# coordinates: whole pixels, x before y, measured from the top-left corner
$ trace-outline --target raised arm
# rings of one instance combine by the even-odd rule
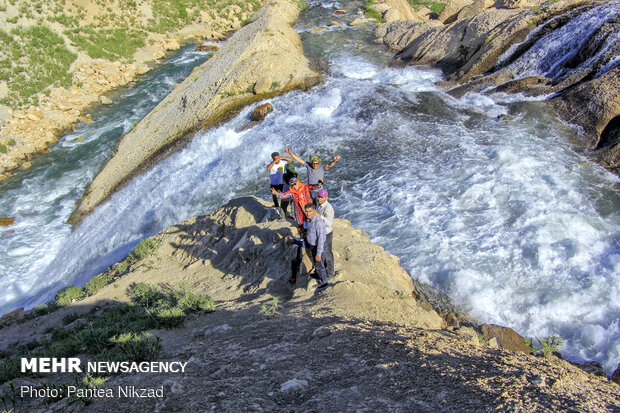
[[[332,162],[331,162],[325,166],[325,170],[329,170],[330,169],[338,162],[340,158],[339,155],[335,155],[337,156],[334,156]]]
[[[306,163],[304,160],[294,153],[292,151],[289,147],[286,147],[285,151],[293,157],[293,159],[302,165],[305,165]]]
[[[292,162],[292,160],[290,157],[278,156],[267,166],[266,170],[270,171],[272,167],[283,159],[287,161],[288,162]]]

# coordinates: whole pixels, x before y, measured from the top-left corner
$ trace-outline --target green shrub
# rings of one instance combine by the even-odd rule
[[[0,365],[0,384],[14,379],[21,375],[20,364],[20,360],[17,358],[8,358],[3,361]]]
[[[127,293],[130,298],[132,302],[136,304],[146,308],[155,306],[162,297],[162,296],[155,287],[152,287],[144,283],[134,283],[129,286]]]
[[[64,317],[64,322],[71,322],[79,317],[84,318],[85,322],[74,325],[69,328],[56,328],[51,331],[51,337],[40,342],[33,341],[14,351],[19,355],[12,359],[5,358],[0,365],[0,384],[22,375],[20,371],[19,356],[26,354],[30,357],[74,357],[80,355],[88,355],[89,359],[96,361],[125,360],[129,358],[136,361],[146,361],[155,359],[161,349],[160,339],[146,331],[159,328],[171,328],[182,324],[189,313],[201,310],[213,312],[215,305],[209,297],[191,292],[186,286],[176,289],[165,287],[161,290],[143,283],[133,284],[126,292],[131,299],[130,303],[110,306],[80,315],[70,314]],[[58,293],[68,300],[73,295],[77,287],[70,286]]]
[[[563,346],[563,342],[560,337],[554,335],[540,339],[541,338],[536,338],[539,343],[540,347],[539,353],[546,357],[554,353],[559,353],[558,348]]]
[[[69,285],[59,291],[56,295],[54,299],[55,303],[60,307],[65,306],[73,302],[79,301],[87,297],[86,291],[81,287],[74,287],[73,285]]]
[[[159,242],[151,238],[148,238],[141,241],[134,248],[130,254],[130,256],[134,262],[142,259],[146,257],[151,254],[154,250],[158,248]]]
[[[109,340],[122,355],[124,359],[138,362],[155,360],[162,349],[160,337],[154,336],[147,332],[134,333],[130,332],[111,337]]]
[[[93,278],[87,283],[85,284],[84,288],[89,296],[95,294],[99,290],[109,284],[113,282],[115,278],[112,274],[103,274]]]
[[[152,312],[157,321],[160,326],[164,328],[171,328],[176,327],[182,324],[185,320],[186,314],[181,308],[177,307],[165,308],[167,307],[161,307]]]
[[[198,311],[202,310],[208,312],[215,311],[215,303],[209,296],[197,294],[184,288],[183,294],[178,300],[178,306],[185,312]]]
[[[0,153],[7,153],[7,147],[4,145],[0,145]]]
[[[271,318],[278,314],[279,299],[276,297],[272,297],[272,301],[268,304],[263,304],[261,308],[260,312],[268,318]]]
[[[385,20],[382,17],[381,13],[371,7],[372,5],[377,4],[377,2],[373,0],[366,0],[365,5],[364,3],[365,16],[369,18],[373,18],[379,22],[384,24]]]
[[[8,142],[8,146],[14,146],[16,143],[14,139],[12,138],[10,138]]]
[[[409,0],[409,2],[413,8],[417,11],[421,10],[424,6],[431,10],[432,13],[436,13],[438,16],[442,12],[445,7],[446,3],[438,1],[432,0]]]

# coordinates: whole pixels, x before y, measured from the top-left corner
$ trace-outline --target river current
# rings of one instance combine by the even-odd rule
[[[359,5],[315,2],[304,12],[297,26],[309,55],[323,57],[329,67],[325,83],[306,92],[297,91],[270,100],[275,110],[260,124],[249,123],[249,108],[221,127],[199,132],[189,144],[132,181],[74,228],[65,223],[78,199],[112,151],[116,141],[138,121],[205,57],[186,47],[130,89],[118,93],[117,104],[95,111],[93,124],[79,125],[75,132],[62,138],[50,153],[36,157],[31,169],[18,173],[0,187],[0,216],[16,216],[16,225],[0,229],[0,314],[20,306],[31,307],[51,299],[57,290],[68,284],[82,285],[101,270],[125,256],[139,240],[167,226],[195,215],[205,215],[231,198],[253,194],[269,200],[267,166],[271,153],[289,146],[304,158],[317,153],[325,162],[338,153],[342,160],[328,173],[326,182],[337,215],[370,233],[371,239],[399,257],[409,275],[438,289],[480,321],[505,325],[528,337],[561,336],[566,344],[561,350],[568,360],[600,360],[609,374],[620,360],[620,182],[617,177],[587,160],[572,143],[578,135],[577,128],[561,123],[541,102],[516,96],[470,94],[456,100],[434,84],[442,78],[440,72],[412,67],[396,69],[386,67],[391,55],[374,43],[371,27],[311,31],[334,20],[349,21]],[[333,15],[334,8],[347,7],[349,14],[342,17]]]

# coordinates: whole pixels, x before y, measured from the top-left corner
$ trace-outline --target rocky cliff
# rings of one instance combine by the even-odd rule
[[[87,189],[71,219],[74,223],[105,200],[120,186],[135,174],[147,168],[181,140],[191,138],[191,133],[202,126],[211,125],[225,118],[237,109],[250,102],[283,93],[292,89],[309,87],[317,82],[319,75],[310,69],[308,60],[304,55],[300,37],[290,26],[296,21],[300,11],[298,3],[288,0],[272,0],[257,12],[255,21],[236,32],[215,55],[191,74],[129,133],[121,138],[114,154]]]
[[[345,220],[334,220],[334,246],[337,274],[328,290],[316,292],[314,280],[304,274],[294,286],[287,282],[294,248],[283,239],[295,231],[291,222],[285,221],[271,211],[267,202],[251,197],[234,200],[209,215],[193,218],[167,228],[152,238],[157,246],[150,255],[132,263],[126,273],[93,295],[50,314],[4,327],[0,336],[0,349],[5,355],[25,344],[36,353],[36,344],[55,332],[70,331],[89,317],[99,317],[106,308],[119,307],[128,301],[125,291],[135,283],[164,284],[170,289],[183,283],[195,291],[209,294],[216,302],[215,313],[195,313],[178,328],[149,330],[161,338],[161,351],[156,360],[188,362],[186,373],[126,373],[109,376],[100,389],[115,389],[122,386],[163,390],[163,395],[143,399],[123,397],[48,400],[49,406],[42,405],[44,398],[25,398],[23,406],[28,411],[63,411],[67,406],[87,411],[312,411],[368,411],[580,411],[607,412],[619,409],[618,386],[555,357],[539,357],[498,347],[496,339],[484,343],[472,327],[452,322],[450,327],[429,305],[397,260]],[[14,386],[32,386],[40,388],[72,380],[70,375],[43,375],[13,379]],[[494,328],[480,330],[480,337],[493,329],[507,336],[506,329]],[[6,382],[0,390],[9,391]],[[310,267],[306,259],[304,273]]]
[[[531,96],[553,96],[548,101],[565,121],[583,126],[584,133],[583,147],[595,149],[594,156],[607,168],[619,172],[618,118],[620,109],[617,61],[620,55],[618,39],[619,34],[620,4],[616,1],[597,1],[565,0],[554,2],[485,2],[480,0],[473,3],[450,2],[439,17],[446,25],[435,25],[419,20],[400,21],[382,25],[377,30],[375,35],[396,53],[395,64],[431,64],[442,68],[448,79],[443,85],[454,88],[450,92],[459,97],[468,92],[490,93],[499,92],[521,93]]]

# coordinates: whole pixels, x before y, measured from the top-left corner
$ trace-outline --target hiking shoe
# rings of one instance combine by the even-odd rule
[[[312,278],[320,281],[322,279],[315,273],[317,272],[314,272],[307,274]]]
[[[321,284],[316,287],[316,290],[319,291],[325,290],[330,284],[327,282],[322,284]]]
[[[296,282],[296,278],[297,277],[293,276],[291,277],[290,277],[288,281],[290,282],[288,283],[295,284]]]

